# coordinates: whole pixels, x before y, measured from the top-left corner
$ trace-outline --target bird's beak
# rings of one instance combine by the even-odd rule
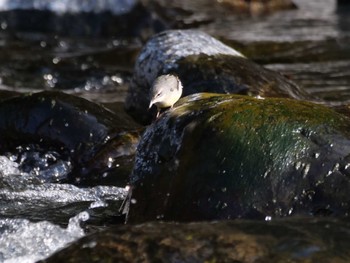
[[[149,106],[148,110],[149,109],[153,106],[154,101],[153,103],[153,100],[151,100]]]

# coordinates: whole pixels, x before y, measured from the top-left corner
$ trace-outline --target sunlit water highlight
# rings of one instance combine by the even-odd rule
[[[0,219],[0,262],[9,263],[15,263],[19,262],[24,263],[30,263],[44,258],[61,248],[85,235],[83,229],[79,226],[80,222],[85,221],[89,218],[88,213],[83,212],[70,219],[67,228],[63,228],[46,221],[43,221],[35,223],[25,219]]]
[[[0,156],[0,262],[21,262],[30,263],[44,258],[73,241],[85,235],[84,231],[80,226],[80,222],[85,221],[89,219],[89,212],[106,207],[112,202],[119,204],[123,202],[127,193],[127,188],[121,188],[110,186],[99,186],[88,188],[79,188],[73,185],[65,184],[58,184],[46,182],[37,179],[35,173],[27,173],[21,170],[19,164],[11,160],[4,156]],[[38,155],[34,155],[37,163],[45,163],[45,159]],[[64,224],[68,224],[67,228],[63,228],[56,223]],[[58,171],[65,173],[64,168]],[[57,170],[54,164],[52,169]],[[74,215],[80,210],[81,211],[78,215]],[[45,170],[50,171],[50,166]]]

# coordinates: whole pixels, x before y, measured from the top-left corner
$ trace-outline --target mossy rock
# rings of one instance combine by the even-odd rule
[[[66,262],[165,262],[181,262],[185,263],[212,262],[233,263],[231,262],[250,263],[254,262],[265,263],[295,262],[302,263],[318,262],[323,263],[331,262],[340,263],[350,262],[350,255],[348,249],[350,243],[349,222],[326,219],[319,220],[298,219],[296,220],[276,220],[271,222],[243,221],[206,222],[185,224],[161,223],[155,222],[139,225],[124,225],[113,228],[109,228],[103,231],[89,235],[75,242],[41,262],[57,263]]]
[[[131,115],[138,121],[145,124],[150,122],[155,113],[151,111],[147,111],[149,103],[149,90],[156,77],[162,74],[171,73],[177,74],[182,82],[184,88],[183,92],[183,96],[201,92],[208,92],[238,94],[267,97],[286,97],[300,99],[312,99],[308,94],[289,79],[278,73],[265,68],[253,62],[237,51],[203,32],[196,30],[168,30],[153,36],[145,45],[141,51],[136,61],[133,78],[128,91],[125,105],[127,112]]]
[[[114,113],[99,105],[79,97],[58,92],[44,92],[21,95],[3,100],[0,104],[0,153],[15,152],[17,147],[30,145],[40,151],[46,151],[53,150],[72,162],[73,170],[65,182],[81,185],[99,185],[107,184],[121,186],[126,186],[133,164],[134,156],[140,133],[144,129],[136,124],[129,116],[122,112]]]
[[[239,218],[252,218],[257,219],[281,217],[296,215],[347,215],[350,208],[350,198],[348,193],[350,189],[350,119],[326,107],[308,102],[277,98],[258,99],[246,96],[211,94],[202,93],[183,98],[174,109],[166,112],[146,130],[139,144],[132,176],[132,190],[130,208],[128,218],[129,222],[139,222],[157,220],[194,221]]]

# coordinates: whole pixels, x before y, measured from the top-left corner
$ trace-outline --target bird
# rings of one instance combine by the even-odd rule
[[[156,118],[158,118],[162,108],[168,108],[168,107],[172,108],[175,103],[179,100],[182,94],[183,87],[181,82],[177,75],[171,74],[167,74],[165,75],[161,75],[156,78],[151,87],[150,92],[150,99],[149,110],[155,104],[157,108],[157,113]]]

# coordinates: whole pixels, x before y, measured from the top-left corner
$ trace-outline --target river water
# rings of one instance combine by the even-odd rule
[[[337,7],[336,1],[332,0],[296,0],[299,10],[281,12],[265,17],[258,17],[251,19],[239,19],[230,17],[222,19],[212,25],[207,26],[209,33],[220,36],[224,39],[237,43],[237,47],[241,47],[243,53],[258,62],[264,64],[269,68],[285,73],[311,93],[324,99],[332,101],[349,101],[350,97],[350,44],[350,7]]]
[[[93,6],[94,1],[86,1],[87,5],[79,5],[79,1],[68,1],[63,7],[57,0],[45,5],[43,1],[12,1],[1,0],[0,5],[0,74],[0,90],[5,90],[21,92],[58,89],[102,103],[114,108],[121,108],[132,73],[135,59],[144,42],[151,33],[146,30],[147,34],[124,34],[111,30],[103,31],[99,25],[114,25],[116,16],[121,11],[113,9],[111,15],[103,20],[98,12],[109,10],[113,1],[101,1],[99,7]],[[173,23],[173,27],[198,28],[222,40],[258,63],[287,75],[314,95],[333,103],[350,103],[350,8],[337,7],[335,0],[294,0],[299,9],[258,16],[233,15],[222,7],[213,11],[207,7],[207,1],[192,1],[178,0],[169,4],[170,18],[178,17],[182,19],[181,23]],[[116,187],[99,187],[84,189],[79,189],[71,185],[63,185],[59,186],[45,182],[38,184],[32,182],[34,173],[19,170],[16,159],[2,156],[0,162],[0,248],[0,262],[32,262],[46,257],[61,247],[86,234],[80,226],[80,222],[93,218],[96,225],[109,225],[98,214],[109,214],[112,219],[111,211],[116,210],[127,191]],[[86,18],[78,16],[81,12],[97,10],[85,31],[80,28],[73,30],[74,25],[55,27],[34,24],[35,16],[47,18],[47,12],[56,18],[52,21],[66,22],[63,15],[67,12],[83,23]],[[127,3],[125,13],[136,1],[121,1]],[[21,17],[12,11],[18,8],[22,9]],[[68,163],[62,163],[61,168],[67,167]],[[9,187],[16,183],[18,188]],[[20,20],[31,18],[26,26],[27,21]],[[12,175],[22,176],[20,180]],[[22,238],[28,242],[21,243]],[[28,9],[36,8],[35,12]]]

